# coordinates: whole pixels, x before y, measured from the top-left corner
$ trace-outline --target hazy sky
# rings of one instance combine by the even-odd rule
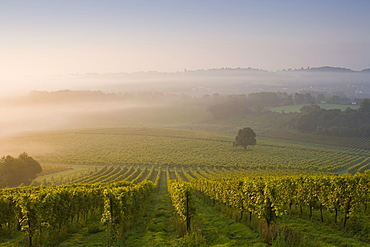
[[[4,83],[7,78],[40,75],[44,76],[74,73],[90,73],[152,71],[172,72],[187,69],[203,69],[227,67],[250,67],[271,70],[290,68],[329,66],[344,67],[359,70],[370,67],[370,0],[310,0],[306,1],[294,0],[273,1],[269,0],[208,0],[167,0],[144,1],[137,0],[0,0],[0,82]]]

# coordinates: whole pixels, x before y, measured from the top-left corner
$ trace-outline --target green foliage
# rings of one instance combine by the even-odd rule
[[[33,179],[35,179],[37,175],[42,172],[42,168],[38,161],[35,160],[26,153],[22,153],[16,158],[9,155],[5,156],[0,159],[0,187],[11,187],[18,186],[22,184],[29,185]]]
[[[344,216],[343,219],[343,227],[345,227],[348,219],[355,214],[363,211],[362,204],[366,205],[369,203],[370,173],[351,175],[336,176],[323,176],[267,177],[238,179],[197,180],[193,181],[196,189],[216,200],[236,209],[256,214],[260,218],[266,221],[267,225],[276,220],[276,217],[290,211],[293,203],[301,207],[308,206],[310,212],[308,218],[312,218],[312,208],[324,208],[332,212],[342,211]],[[337,212],[334,216],[337,217]],[[322,214],[321,221],[323,221]]]
[[[168,189],[172,203],[176,212],[182,221],[186,222],[186,228],[189,233],[190,230],[191,218],[194,216],[195,212],[192,184],[185,182],[177,182],[171,181],[170,180]]]
[[[245,150],[248,145],[255,145],[256,143],[256,135],[254,131],[250,128],[248,127],[239,130],[237,135],[233,144],[233,146],[240,146],[244,147]]]
[[[339,246],[345,242],[352,243],[357,242],[350,238],[360,238],[364,241],[368,241],[367,225],[370,185],[370,173],[339,176],[301,176],[279,176],[285,172],[274,170],[256,170],[239,168],[167,166],[165,172],[167,176],[160,176],[163,168],[151,166],[132,169],[132,181],[150,179],[165,188],[167,182],[174,209],[182,223],[192,219],[192,231],[177,241],[180,246],[205,246],[210,243],[231,246],[243,246],[246,240],[240,236],[239,227],[230,219],[231,224],[214,221],[209,214],[206,222],[204,205],[194,200],[193,188],[209,196],[211,200],[224,204],[229,209],[235,210],[237,220],[250,222],[250,215],[254,215],[263,222],[260,234],[274,246],[313,246],[326,243],[326,236],[316,235],[314,239],[309,239],[307,231],[302,237],[299,230],[287,225],[281,225],[280,222],[285,222],[286,217],[294,217],[295,207],[303,207],[305,215],[324,229],[326,224],[321,222],[333,222],[337,211],[339,220],[330,227],[346,229],[349,238],[330,237],[331,242]],[[108,237],[106,243],[110,245],[120,244],[122,235],[132,226],[137,217],[145,212],[146,200],[156,185],[151,182],[144,182],[136,185],[126,182],[117,183],[98,183],[86,185],[79,184],[47,187],[26,187],[0,190],[0,232],[4,234],[9,227],[14,233],[23,230],[23,235],[29,238],[28,242],[43,246],[50,246],[67,234],[67,230],[86,224],[86,219],[100,217],[106,225],[94,224],[86,228],[87,234],[100,234],[104,228]],[[105,166],[88,176],[96,176],[94,180],[105,180],[112,171],[120,174],[123,167],[113,166]],[[253,233],[254,237],[250,239],[250,246],[263,246],[256,238],[256,233]],[[150,230],[154,232],[162,231],[162,227],[155,228],[153,223]],[[323,220],[320,219],[320,209],[324,210]],[[164,213],[159,207],[158,218]],[[190,179],[190,183],[184,182],[184,179]],[[157,238],[157,244],[162,241]],[[295,171],[290,170],[290,175]],[[149,238],[144,240],[148,243]]]
[[[208,246],[204,238],[200,232],[196,231],[192,231],[187,233],[178,241],[177,246],[182,247],[195,247]]]
[[[242,94],[238,95],[217,96],[213,96],[214,101],[217,104],[213,104],[208,107],[208,111],[210,111],[214,119],[223,119],[238,116],[244,116],[248,114],[255,113],[261,113],[262,110],[267,107],[274,107],[286,105],[290,105],[294,104],[292,96],[286,93],[274,92],[261,92],[259,93],[251,93],[247,95]],[[310,94],[307,95],[311,96]]]
[[[357,110],[349,108],[343,111],[336,109],[326,110],[315,104],[310,104],[312,105],[302,107],[300,112],[297,116],[290,124],[291,127],[301,132],[322,134],[340,136],[351,136],[370,137],[370,113],[369,100],[365,99]]]
[[[0,190],[0,204],[3,208],[0,212],[0,228],[12,228],[14,232],[21,231],[28,237],[29,246],[35,243],[40,246],[47,246],[56,240],[49,237],[50,236],[66,235],[65,230],[77,225],[93,215],[101,215],[102,221],[109,223],[115,229],[125,223],[139,213],[144,201],[153,190],[154,186],[152,182],[147,181],[136,185],[129,185],[125,183],[98,184],[92,185],[74,185],[43,187],[27,187],[4,190]]]
[[[275,112],[284,113],[299,113],[301,108],[306,105],[304,104],[300,104],[302,105],[289,105],[285,106],[268,108],[268,110]],[[348,108],[354,109],[358,109],[359,107],[359,105],[351,105],[333,104],[316,104],[320,106],[320,108],[328,110],[333,109],[338,109],[342,111],[346,110]]]
[[[369,117],[370,117],[370,99],[364,99],[361,103],[359,109],[358,107],[358,111],[364,114]]]

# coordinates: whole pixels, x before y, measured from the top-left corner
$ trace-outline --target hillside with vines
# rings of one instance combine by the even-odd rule
[[[15,155],[25,149],[49,172],[33,181],[29,187],[8,188],[0,190],[1,217],[0,230],[0,246],[75,246],[77,242],[85,246],[101,245],[112,246],[190,246],[214,246],[218,245],[237,246],[364,246],[370,245],[369,226],[369,151],[365,144],[367,139],[328,138],[291,132],[267,131],[257,133],[257,145],[247,148],[233,147],[234,136],[186,130],[144,127],[122,127],[81,129],[35,133],[10,138],[0,144],[2,152]]]

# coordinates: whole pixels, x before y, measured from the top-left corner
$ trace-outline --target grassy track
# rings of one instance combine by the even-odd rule
[[[201,201],[196,202],[197,213],[194,220],[197,227],[202,236],[198,236],[198,240],[191,239],[191,237],[180,237],[173,217],[174,213],[167,189],[166,175],[162,174],[159,186],[158,193],[152,198],[151,203],[146,212],[145,217],[138,222],[137,226],[128,232],[123,243],[124,246],[198,246],[198,244],[201,246],[268,246],[259,238],[258,234],[243,224],[238,223],[226,216],[221,214],[205,203]]]
[[[205,238],[206,244],[205,246],[269,246],[261,241],[257,233],[244,224],[236,222],[232,219],[225,215],[218,212],[215,208],[208,205],[202,200],[198,200],[195,205],[197,212],[195,218],[196,224],[200,227],[202,235]]]
[[[117,241],[118,246],[177,246],[177,242],[178,236],[175,224],[173,220],[173,211],[172,206],[167,189],[166,178],[163,171],[160,181],[157,193],[152,196],[148,202],[144,216],[137,219],[132,228],[123,234],[123,238]],[[104,231],[100,231],[96,233],[89,233],[89,229],[93,229],[99,222],[89,222],[89,225],[88,225],[72,235],[69,239],[58,245],[62,247],[83,246],[106,246],[107,242],[107,233]]]
[[[370,246],[370,244],[357,240],[350,236],[345,236],[350,234],[339,230],[332,227],[327,227],[316,222],[292,216],[283,216],[281,219],[281,223],[278,225],[286,230],[281,230],[286,232],[287,230],[292,232],[291,244],[297,246],[338,246],[342,247],[357,246]]]
[[[171,201],[167,189],[167,183],[164,171],[162,171],[162,175],[160,181],[157,193],[153,195],[149,202],[144,217],[138,218],[134,226],[123,235],[123,239],[120,241],[118,246],[206,246],[268,246],[259,237],[257,233],[244,224],[236,222],[225,215],[221,214],[214,208],[208,205],[202,200],[197,201],[195,206],[197,210],[194,220],[196,228],[194,230],[200,234],[194,238],[187,236],[181,237],[179,231],[179,226],[176,224]],[[89,233],[89,229],[92,229],[96,222],[83,228],[78,232],[74,234],[66,241],[59,245],[64,247],[75,246],[102,246],[107,239],[106,232]]]
[[[70,238],[58,245],[60,247],[72,247],[77,246],[92,247],[105,246],[106,241],[107,239],[107,235],[106,233],[101,226],[100,219],[96,219],[95,221],[88,222],[85,226],[81,228],[76,232],[72,234]]]
[[[178,234],[177,233],[175,223],[173,219],[173,211],[167,189],[167,182],[163,170],[162,173],[157,194],[153,196],[147,208],[145,216],[138,222],[134,228],[127,233],[123,245],[126,246],[176,246]]]

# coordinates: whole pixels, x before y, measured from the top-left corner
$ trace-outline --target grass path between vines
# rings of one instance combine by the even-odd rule
[[[146,246],[150,247],[159,246],[177,246],[178,240],[177,242],[178,236],[175,222],[173,222],[173,214],[174,214],[171,201],[167,190],[166,177],[163,171],[159,185],[158,192],[152,195],[149,199],[145,211],[144,216],[138,218],[133,227],[125,233],[123,239],[118,240],[118,246],[136,246]],[[58,246],[62,247],[83,246],[106,246],[107,242],[107,235],[106,231],[93,234],[89,234],[88,231],[89,226],[81,228],[80,230]]]
[[[333,228],[328,227],[318,222],[315,222],[295,216],[283,216],[280,220],[280,225],[283,225],[288,228],[295,232],[296,236],[304,242],[310,243],[310,246],[341,247],[351,247],[349,246],[358,247],[362,247],[370,246],[370,244],[368,243],[357,240],[349,236],[346,236],[346,233],[340,230]]]
[[[202,200],[200,199],[196,201],[196,215],[194,219],[201,230],[202,235],[205,239],[206,245],[204,246],[219,246],[217,247],[226,246],[252,246],[256,247],[269,246],[262,241],[257,233],[247,226],[241,223],[235,221],[228,216],[223,214],[218,211],[213,207],[208,205]]]
[[[145,216],[139,220],[143,222],[138,222],[134,228],[127,232],[124,242],[124,246],[176,246],[178,235],[173,217],[174,211],[173,213],[172,204],[167,189],[166,178],[163,171],[162,173],[157,194],[153,195],[145,212]]]

